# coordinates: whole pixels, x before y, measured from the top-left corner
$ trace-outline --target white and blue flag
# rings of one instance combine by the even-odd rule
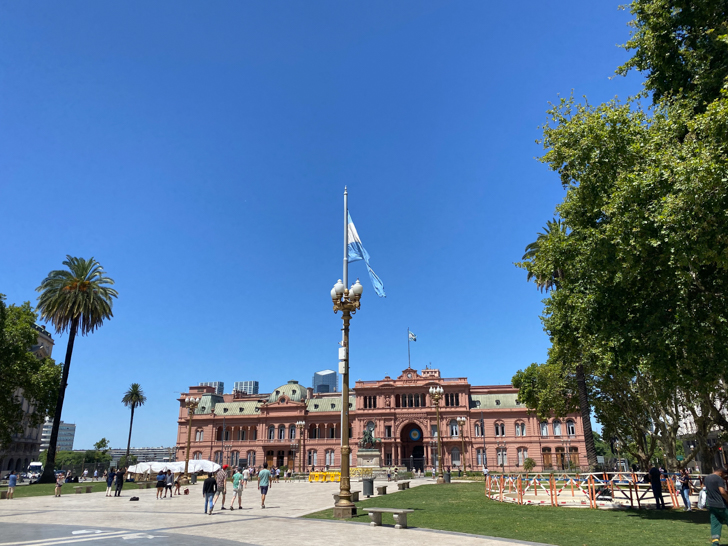
[[[369,262],[370,257],[364,248],[352,220],[350,213],[348,213],[348,263],[360,260],[364,260],[367,267],[374,290],[379,297],[386,297],[381,280],[371,268]]]

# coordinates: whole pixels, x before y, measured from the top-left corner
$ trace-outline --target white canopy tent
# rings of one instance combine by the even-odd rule
[[[176,462],[146,462],[135,465],[128,468],[127,472],[142,474],[170,470],[174,473],[179,473],[184,472],[185,461],[178,461]],[[196,472],[214,472],[220,469],[220,465],[214,462],[207,460],[189,460],[188,469],[189,473]]]

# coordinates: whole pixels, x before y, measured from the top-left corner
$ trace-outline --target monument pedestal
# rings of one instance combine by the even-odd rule
[[[357,467],[364,467],[377,468],[381,467],[381,455],[379,449],[368,449],[360,448],[357,452]]]

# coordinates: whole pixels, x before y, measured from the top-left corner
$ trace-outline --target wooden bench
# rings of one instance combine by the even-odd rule
[[[378,496],[379,495],[386,495],[387,493],[387,486],[376,486]]]
[[[409,489],[409,481],[405,481],[407,482],[401,482],[397,483],[398,490],[401,491],[406,490],[404,489]]]
[[[394,529],[407,529],[407,514],[415,511],[411,509],[383,508],[373,508],[367,507],[366,510],[370,519],[370,526],[382,526],[382,513],[392,513],[395,523]]]
[[[356,503],[360,501],[359,497],[360,491],[351,491],[351,501]],[[333,494],[333,495],[335,503],[338,502],[340,497],[338,493]]]

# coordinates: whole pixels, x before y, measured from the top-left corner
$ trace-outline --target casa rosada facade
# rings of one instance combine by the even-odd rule
[[[438,369],[416,370],[408,367],[396,378],[385,377],[376,381],[357,381],[350,393],[351,464],[357,466],[358,443],[367,427],[373,431],[382,466],[403,466],[422,469],[437,466],[437,416],[429,391],[430,387],[441,386],[444,392],[440,401],[440,430],[444,467],[481,470],[484,465],[494,470],[519,471],[528,457],[536,463],[534,471],[555,470],[587,466],[582,420],[576,413],[561,419],[540,420],[517,401],[518,390],[509,385],[473,386],[464,378],[442,378]],[[196,386],[180,396],[177,441],[177,460],[185,460],[190,429],[190,459],[208,459],[222,464],[260,466],[265,462],[275,466],[287,466],[297,471],[340,467],[341,393],[315,394],[294,380],[268,394],[249,395],[241,392],[217,395],[212,387]],[[190,420],[185,400],[188,396],[201,399]]]

